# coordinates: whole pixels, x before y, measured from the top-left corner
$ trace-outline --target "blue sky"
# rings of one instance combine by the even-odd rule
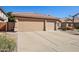
[[[61,18],[65,17],[69,17],[67,16],[72,15],[78,12],[79,12],[79,6],[3,6],[3,9],[7,12],[30,12],[34,13],[45,14],[57,17]]]

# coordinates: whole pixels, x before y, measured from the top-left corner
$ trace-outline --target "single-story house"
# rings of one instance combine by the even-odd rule
[[[74,21],[74,27],[73,29],[73,24],[72,19],[70,19],[64,18],[66,19],[61,19],[61,28],[64,29],[72,30],[75,29],[79,29],[79,18],[75,18]]]
[[[0,6],[0,31],[5,31],[6,29],[6,25],[7,23],[5,22],[8,22],[8,18],[6,14]]]
[[[48,15],[38,14],[33,13],[21,12],[13,12],[12,15],[15,16],[16,19],[15,28],[16,31],[24,32],[33,31],[44,31],[53,30],[57,30],[61,25],[59,18]]]

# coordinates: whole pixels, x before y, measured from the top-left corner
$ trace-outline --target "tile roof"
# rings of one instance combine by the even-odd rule
[[[12,15],[14,16],[23,17],[27,17],[38,18],[51,19],[57,19],[59,18],[48,15],[39,14],[33,13],[21,12],[13,12]]]
[[[58,19],[62,22],[65,22],[66,19],[64,18]]]
[[[64,19],[60,19],[61,22],[72,22],[72,18],[71,20]],[[75,23],[79,22],[79,18],[75,18],[74,21],[75,22],[77,22]]]

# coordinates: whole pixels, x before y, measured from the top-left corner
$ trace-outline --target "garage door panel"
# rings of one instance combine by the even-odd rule
[[[18,31],[24,32],[27,31],[38,31],[43,30],[43,22],[33,22],[25,21],[23,22],[18,22]]]
[[[46,31],[47,30],[54,30],[54,22],[47,22],[46,26],[47,25]]]

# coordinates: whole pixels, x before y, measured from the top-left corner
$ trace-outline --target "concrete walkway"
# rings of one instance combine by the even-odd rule
[[[17,51],[22,52],[59,52],[57,51],[62,52],[66,51],[64,52],[68,51],[67,52],[69,51],[70,52],[74,51],[73,52],[79,51],[79,36],[77,35],[78,36],[74,35],[73,35],[60,31],[52,31],[48,32],[50,31],[43,32],[45,31],[40,31],[38,32],[18,32],[17,48]]]

